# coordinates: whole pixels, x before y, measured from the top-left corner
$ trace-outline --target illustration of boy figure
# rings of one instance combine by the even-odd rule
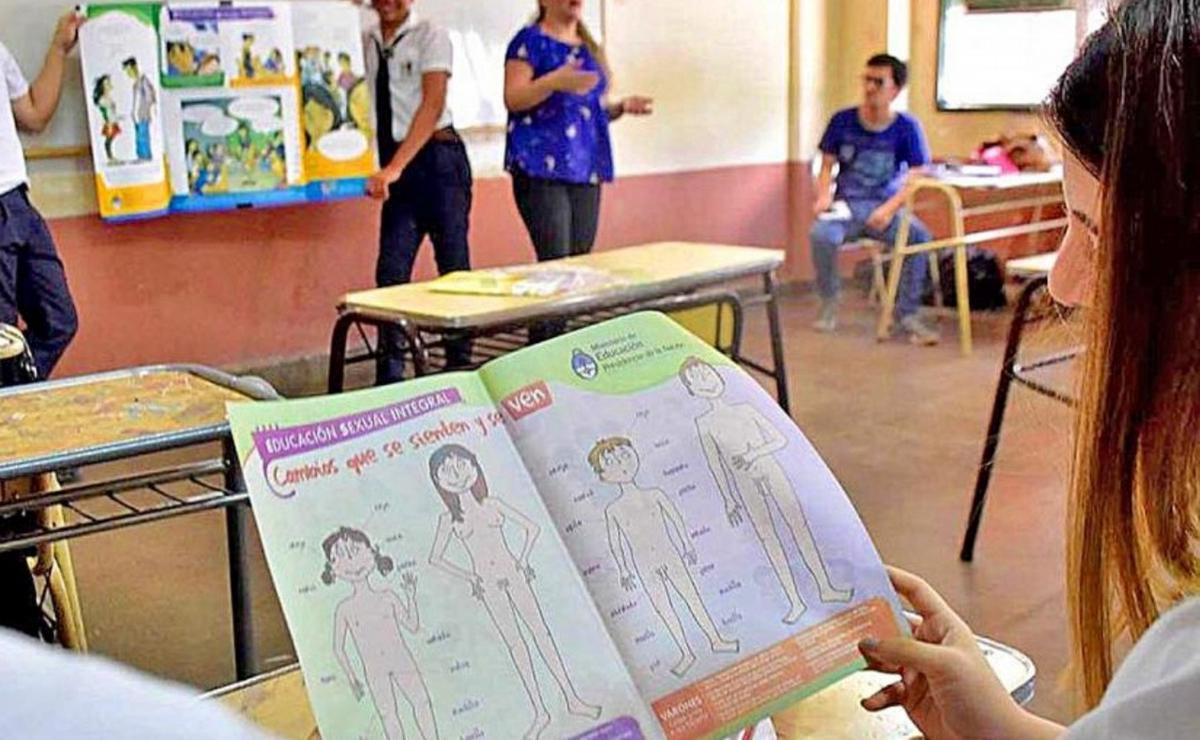
[[[415,635],[420,629],[415,576],[407,573],[401,580],[403,598],[386,586],[375,587],[369,582],[372,571],[386,577],[394,568],[393,561],[373,547],[367,535],[356,529],[341,527],[321,543],[327,560],[321,579],[327,586],[341,580],[351,585],[352,593],[337,605],[334,615],[333,643],[335,656],[356,699],[361,700],[365,692],[346,653],[347,638],[352,638],[361,660],[368,691],[388,740],[401,740],[405,737],[397,693],[409,704],[421,739],[430,740],[439,737],[431,701],[422,675],[404,639],[401,628]]]
[[[150,78],[142,73],[136,57],[128,57],[122,64],[122,68],[133,84],[132,96],[131,117],[135,127],[136,157],[138,161],[148,161],[152,159],[151,135],[150,127],[157,98],[156,88]]]
[[[743,506],[790,603],[790,610],[782,621],[793,625],[808,609],[800,595],[785,551],[783,537],[772,516],[772,502],[780,515],[780,524],[794,539],[806,567],[818,587],[821,602],[849,602],[854,590],[836,588],[832,583],[799,500],[785,471],[775,455],[787,446],[787,439],[761,412],[749,403],[730,403],[724,397],[726,388],[724,380],[715,367],[699,358],[686,359],[679,371],[680,381],[691,395],[708,402],[708,409],[695,419],[699,439],[711,472],[724,501],[729,524],[734,527],[741,525]]]
[[[626,591],[634,591],[640,579],[642,589],[667,629],[680,652],[680,658],[671,670],[678,677],[683,677],[696,659],[670,595],[672,587],[682,600],[696,623],[709,640],[712,651],[716,653],[736,653],[739,649],[739,641],[722,638],[684,561],[696,565],[697,555],[688,535],[686,524],[679,510],[661,489],[639,488],[635,481],[640,468],[640,459],[631,441],[618,436],[598,441],[588,456],[588,461],[602,482],[618,486],[620,493],[606,508],[605,515],[610,549],[617,564],[621,584]],[[673,530],[678,547],[670,536]]]
[[[321,50],[311,44],[298,53],[298,63],[302,86],[313,85],[319,85],[323,83],[321,71]]]

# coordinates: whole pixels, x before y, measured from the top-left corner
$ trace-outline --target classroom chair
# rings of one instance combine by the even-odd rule
[[[43,584],[43,593],[47,593],[54,616],[52,624],[59,642],[66,648],[81,652],[87,652],[88,646],[69,544],[64,540],[39,545],[37,557],[32,559],[31,571]],[[46,529],[57,529],[65,524],[62,506],[50,506],[40,512],[41,526]],[[55,475],[42,475],[34,480],[35,493],[51,493],[61,489]]]
[[[839,254],[863,255],[870,261],[872,269],[872,278],[868,293],[868,301],[872,305],[882,306],[887,290],[886,268],[892,261],[893,252],[889,252],[886,244],[882,241],[865,236],[857,240],[845,243],[839,250]],[[931,276],[935,293],[935,302],[938,306],[943,304],[941,289],[939,269],[936,258],[930,261]],[[812,171],[814,182],[819,175],[822,164],[821,156],[813,158]],[[840,165],[835,162],[832,172],[832,181],[836,180]]]
[[[972,353],[972,336],[964,211],[961,195],[956,188],[933,179],[926,178],[917,181],[909,190],[892,253],[877,328],[877,339],[882,342],[890,338],[903,263],[906,257],[928,252],[931,275],[937,296],[936,303],[944,306],[940,288],[939,252],[946,249],[954,249],[956,299],[961,351],[964,357]],[[950,237],[915,245],[908,244],[912,219],[918,194],[928,190],[946,197],[952,232]]]
[[[1074,394],[1068,389],[1056,386],[1037,377],[1033,374],[1071,362],[1082,354],[1082,348],[1077,346],[1031,358],[1022,358],[1022,344],[1028,329],[1035,324],[1063,320],[1070,314],[1069,310],[1055,303],[1048,293],[1048,274],[1053,264],[1053,255],[1040,255],[1032,258],[1009,261],[1009,273],[1031,277],[1021,292],[1009,330],[971,503],[960,552],[961,562],[972,562],[997,453],[1011,388],[1016,384],[1068,406],[1075,406]],[[1020,262],[1032,266],[1032,272],[1021,274]]]
[[[29,563],[32,574],[39,585],[39,603],[44,605],[48,599],[52,615],[51,626],[60,643],[65,647],[83,652],[88,649],[69,545],[64,541],[40,544]],[[0,385],[24,383],[34,380],[36,375],[24,336],[16,327],[0,323]],[[4,481],[0,481],[0,502],[19,497],[46,494],[59,490],[59,483],[54,475],[42,475]],[[44,529],[56,529],[64,524],[62,506],[44,507],[39,513],[39,526]]]
[[[869,301],[874,305],[881,297],[885,289],[885,279],[884,266],[888,259],[885,243],[877,240],[864,237],[854,241],[845,243],[839,251],[840,254],[865,255],[872,265],[872,282],[868,296]],[[822,157],[820,153],[812,159],[812,174],[814,185],[819,176],[822,165]],[[839,164],[835,162],[831,176],[831,182],[835,182],[839,171]]]

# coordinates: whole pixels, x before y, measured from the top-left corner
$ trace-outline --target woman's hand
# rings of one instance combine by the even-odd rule
[[[619,103],[622,113],[635,116],[645,116],[653,114],[653,98],[635,95],[624,98]]]
[[[553,89],[559,92],[569,93],[579,95],[585,95],[592,91],[599,83],[600,77],[598,73],[584,70],[581,66],[582,62],[577,58],[571,58],[561,66],[546,75]]]
[[[859,647],[872,670],[900,675],[900,680],[862,701],[864,709],[874,712],[901,705],[923,734],[932,740],[943,738],[1029,738],[1056,737],[1063,730],[1026,712],[1010,696],[991,669],[968,626],[925,581],[903,570],[888,568],[895,589],[921,616],[913,625],[914,637],[864,641]]]

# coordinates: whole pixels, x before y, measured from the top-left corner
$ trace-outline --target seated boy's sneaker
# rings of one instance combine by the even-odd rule
[[[908,334],[910,343],[920,346],[932,346],[938,344],[940,340],[939,334],[933,329],[929,327],[916,315],[911,315],[902,319],[900,323],[902,330]]]
[[[812,327],[816,331],[824,333],[832,333],[836,331],[837,321],[837,301],[823,301],[817,319],[813,322]]]

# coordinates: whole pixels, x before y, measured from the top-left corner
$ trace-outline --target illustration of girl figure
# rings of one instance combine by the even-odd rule
[[[737,528],[742,522],[745,511],[791,607],[782,620],[789,625],[797,622],[807,609],[798,589],[784,546],[784,538],[789,536],[794,539],[808,573],[817,586],[821,602],[847,602],[853,597],[853,589],[840,589],[833,585],[801,504],[786,473],[776,456],[787,447],[787,438],[756,407],[744,402],[731,402],[725,397],[726,385],[717,368],[699,358],[691,357],[684,362],[679,371],[680,382],[692,396],[707,401],[708,408],[695,419],[700,443],[717,488],[722,497],[730,525]],[[771,515],[772,504],[782,514],[778,521]]]
[[[405,736],[400,716],[400,696],[410,705],[420,738],[430,740],[438,737],[431,701],[421,673],[404,639],[401,628],[415,635],[420,629],[415,577],[408,573],[401,579],[402,597],[386,586],[372,587],[369,578],[374,570],[384,577],[394,569],[393,561],[373,547],[367,535],[356,529],[342,527],[327,537],[322,544],[327,560],[322,580],[327,586],[343,580],[351,585],[353,593],[338,604],[334,616],[333,648],[335,656],[356,699],[362,700],[364,689],[347,655],[346,646],[348,638],[352,638],[359,655],[371,698],[388,740],[402,740]]]
[[[524,737],[528,739],[539,738],[551,721],[544,696],[537,683],[531,649],[520,627],[522,623],[565,698],[568,711],[573,715],[595,719],[601,715],[601,709],[582,700],[574,687],[531,584],[535,575],[528,559],[540,532],[539,526],[507,503],[491,495],[484,474],[474,453],[459,445],[451,444],[438,449],[430,459],[429,468],[432,481],[446,508],[439,520],[429,563],[470,584],[471,596],[482,602],[507,648],[534,711],[534,718]],[[453,537],[465,551],[467,567],[457,565],[444,557]],[[522,534],[522,545],[515,555],[504,536],[506,524]]]
[[[102,119],[101,134],[104,140],[104,150],[109,163],[117,163],[113,151],[113,142],[122,131],[118,122],[117,105],[113,95],[113,84],[110,75],[105,74],[96,79],[93,89],[92,96],[93,102],[99,111]]]

